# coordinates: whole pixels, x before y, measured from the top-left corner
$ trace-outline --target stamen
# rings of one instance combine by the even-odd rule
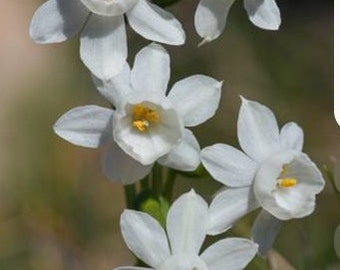
[[[132,112],[133,116],[133,118],[132,125],[138,129],[139,131],[143,132],[153,124],[157,123],[159,120],[159,115],[157,111],[150,108],[141,104],[136,104],[133,108]]]
[[[278,179],[278,185],[282,188],[287,188],[294,187],[297,183],[297,179],[293,178],[281,178],[283,179]]]

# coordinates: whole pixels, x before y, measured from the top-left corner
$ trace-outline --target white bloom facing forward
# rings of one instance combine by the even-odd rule
[[[30,35],[35,42],[42,44],[62,42],[80,32],[80,57],[84,63],[94,75],[102,79],[108,79],[119,73],[122,69],[127,57],[127,44],[124,17],[125,13],[131,27],[138,33],[145,38],[150,40],[173,45],[180,45],[184,43],[185,39],[185,34],[180,23],[172,14],[145,0],[48,0],[36,11],[32,19],[30,27]]]
[[[197,32],[203,39],[202,44],[213,40],[220,36],[225,27],[229,11],[235,0],[200,0],[200,1],[195,14],[195,27]],[[244,6],[248,14],[250,21],[257,26],[263,29],[270,30],[277,30],[281,23],[280,11],[276,4],[275,0],[244,0]]]
[[[123,237],[130,250],[140,259],[152,268],[144,268],[131,266],[115,268],[115,270],[121,270],[125,269],[134,270],[150,269],[159,270],[219,270],[223,269],[234,270],[240,270],[244,268],[256,254],[257,250],[257,244],[249,240],[241,238],[228,238],[217,242],[200,253],[201,246],[206,236],[206,231],[208,219],[208,207],[205,201],[192,190],[184,194],[175,201],[169,210],[166,223],[166,232],[155,219],[145,213],[132,210],[125,210],[121,216],[121,220],[120,224]]]
[[[126,63],[121,73],[108,81],[104,81],[94,78],[95,83],[100,93],[112,103],[115,109],[108,109],[92,105],[88,106],[78,107],[67,112],[55,123],[54,130],[59,136],[76,145],[95,148],[105,144],[106,150],[103,159],[104,172],[111,179],[126,184],[134,182],[148,174],[154,162],[157,161],[163,165],[182,171],[194,171],[200,163],[200,147],[193,133],[184,127],[195,126],[202,123],[214,115],[220,99],[222,83],[210,77],[202,75],[194,75],[178,81],[166,95],[167,87],[170,75],[170,61],[168,53],[162,46],[152,43],[140,51],[136,56],[132,71]]]
[[[229,145],[217,144],[204,148],[201,154],[203,164],[213,178],[231,188],[229,188],[219,193],[214,199],[210,207],[211,223],[210,233],[215,234],[223,231],[230,227],[232,223],[245,214],[261,206],[264,211],[258,217],[253,228],[253,238],[260,244],[259,251],[264,254],[271,245],[279,228],[282,220],[305,217],[313,212],[315,207],[315,196],[324,188],[324,180],[319,170],[306,154],[302,153],[303,139],[303,131],[298,125],[292,122],[285,124],[280,131],[274,115],[271,110],[257,102],[242,98],[242,102],[237,123],[239,143],[244,153]],[[231,200],[234,210],[225,215],[223,209]]]

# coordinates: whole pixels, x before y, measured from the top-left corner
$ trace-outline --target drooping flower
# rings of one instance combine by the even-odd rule
[[[319,170],[306,154],[302,153],[303,139],[303,131],[298,125],[292,122],[285,124],[280,131],[274,115],[271,110],[259,103],[242,98],[242,102],[237,123],[239,143],[244,153],[231,146],[223,144],[217,144],[204,148],[201,154],[203,164],[213,178],[230,188],[219,193],[214,199],[210,208],[210,213],[212,217],[211,234],[219,233],[230,227],[233,222],[248,212],[262,206],[262,210],[253,227],[253,238],[260,244],[259,251],[264,254],[270,247],[280,227],[281,221],[296,218],[301,218],[313,213],[315,206],[315,196],[324,188],[324,180]],[[223,209],[227,205],[231,210],[225,216]]]
[[[173,45],[180,45],[184,43],[185,39],[185,34],[180,23],[172,14],[145,0],[48,0],[36,11],[32,19],[30,27],[30,35],[35,42],[42,44],[62,42],[80,32],[80,57],[84,63],[94,75],[102,79],[108,79],[119,73],[122,69],[127,57],[127,44],[124,17],[125,14],[130,25],[136,32],[145,38],[150,40]]]
[[[235,0],[200,0],[200,1],[195,14],[195,27],[197,32],[203,39],[202,44],[213,40],[220,36],[225,27],[229,11]],[[275,0],[244,0],[244,6],[248,14],[248,16],[251,22],[260,28],[268,30],[277,30],[281,23],[280,11],[276,4]]]
[[[126,269],[133,270],[149,269],[160,270],[219,270],[223,269],[234,270],[240,270],[244,268],[254,256],[257,251],[257,245],[253,242],[249,240],[241,238],[229,238],[218,241],[201,253],[200,250],[203,242],[206,236],[206,232],[208,219],[208,207],[205,201],[192,190],[178,198],[169,209],[166,225],[166,232],[155,219],[145,213],[132,210],[125,210],[121,216],[121,220],[120,224],[123,237],[129,249],[140,259],[152,268],[144,268],[131,266],[114,268],[120,270]]]
[[[132,71],[127,64],[121,73],[108,81],[103,81],[95,78],[94,81],[100,93],[114,105],[115,109],[108,109],[92,105],[75,108],[65,113],[54,125],[54,129],[57,134],[71,143],[82,146],[96,148],[106,143],[106,149],[103,160],[104,171],[109,178],[126,184],[134,182],[148,174],[154,162],[157,161],[163,165],[179,170],[186,171],[194,171],[200,162],[200,150],[198,142],[192,132],[184,127],[195,126],[202,123],[214,115],[220,99],[222,83],[210,77],[202,75],[194,75],[181,80],[174,85],[167,96],[166,92],[170,74],[170,61],[168,53],[162,46],[153,43],[142,49],[136,56]]]

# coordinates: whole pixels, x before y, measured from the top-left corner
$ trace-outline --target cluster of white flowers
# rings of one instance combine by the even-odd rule
[[[186,127],[194,127],[210,119],[216,112],[221,96],[222,82],[205,75],[194,75],[178,81],[167,92],[170,75],[170,55],[158,42],[173,45],[182,45],[185,41],[185,34],[179,21],[170,13],[147,0],[48,0],[34,14],[30,28],[31,37],[38,43],[51,43],[62,42],[80,31],[80,57],[92,74],[93,81],[98,91],[112,104],[112,108],[105,108],[94,105],[77,107],[63,114],[55,123],[54,130],[60,137],[76,145],[93,148],[104,147],[102,165],[107,178],[125,185],[132,184],[150,174],[155,162],[172,170],[185,172],[196,170],[201,162],[215,180],[227,186],[214,197],[210,206],[192,190],[179,197],[171,206],[166,216],[166,231],[157,220],[142,211],[124,210],[121,216],[121,231],[127,245],[134,254],[151,268],[133,267],[120,267],[115,270],[131,269],[184,270],[200,270],[243,269],[258,252],[264,255],[271,248],[282,221],[304,217],[312,213],[315,207],[315,195],[323,189],[324,181],[318,167],[302,152],[303,130],[293,122],[285,124],[280,131],[275,118],[270,109],[258,103],[241,97],[242,102],[237,123],[238,140],[244,153],[229,145],[217,144],[201,149],[195,135]],[[195,25],[197,32],[203,39],[202,44],[216,39],[223,31],[230,8],[235,0],[200,0],[195,15]],[[280,12],[274,0],[244,0],[244,5],[251,21],[260,28],[277,31],[281,22]],[[243,216],[259,207],[263,208],[253,225],[252,233],[253,239],[231,238],[218,241],[204,251],[200,250],[206,235],[215,235],[224,232]],[[127,41],[124,14],[132,29],[145,38],[154,42],[140,50],[131,69],[127,61]]]

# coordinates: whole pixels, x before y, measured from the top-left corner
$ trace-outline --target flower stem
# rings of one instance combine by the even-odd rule
[[[135,185],[133,184],[129,184],[131,185],[125,185],[124,188],[126,204],[126,207],[129,209],[134,209],[135,207],[134,208],[135,193]]]
[[[163,194],[166,200],[167,199],[170,203],[173,193],[174,185],[177,174],[175,170],[171,169],[168,169],[167,177],[166,182],[164,186]]]
[[[152,2],[159,6],[163,8],[167,6],[169,6],[181,0],[153,0]]]
[[[140,180],[140,191],[147,190],[149,189],[149,173],[148,175],[144,177],[144,178]]]
[[[152,170],[152,190],[155,196],[159,197],[162,193],[162,167],[157,163],[155,163]]]

